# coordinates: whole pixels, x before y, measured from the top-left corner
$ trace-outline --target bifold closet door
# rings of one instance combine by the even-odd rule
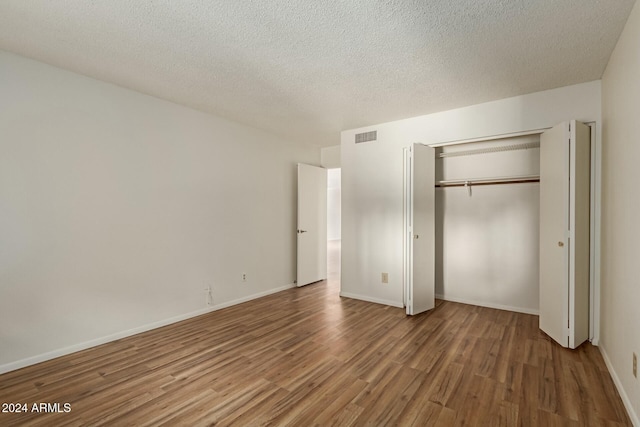
[[[405,263],[405,272],[406,314],[415,315],[434,308],[435,304],[435,149],[421,144],[413,144],[408,154],[410,158],[405,160],[406,169],[405,184],[405,246],[406,250]]]
[[[539,328],[564,347],[575,348],[588,339],[589,308],[589,260],[590,128],[581,122],[572,121],[559,124],[541,134],[540,147],[540,309]]]

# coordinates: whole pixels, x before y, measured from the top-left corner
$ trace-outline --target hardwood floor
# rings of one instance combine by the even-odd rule
[[[536,316],[441,301],[430,313],[408,318],[401,309],[338,297],[339,283],[335,278],[298,289],[293,289],[13,372],[0,376],[0,402],[27,403],[70,403],[70,413],[0,414],[0,425],[244,425],[385,425],[450,426],[458,425],[520,426],[585,425],[627,426],[632,425],[597,348],[587,344],[574,351],[562,349],[538,330]]]

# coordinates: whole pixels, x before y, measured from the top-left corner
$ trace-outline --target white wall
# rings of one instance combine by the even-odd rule
[[[329,169],[334,168],[341,168],[341,148],[339,144],[335,146],[321,148],[321,165],[324,167]]]
[[[602,79],[603,105],[602,184],[602,266],[601,339],[600,346],[606,361],[636,426],[640,426],[640,378],[632,377],[632,351],[640,357],[640,282],[638,278],[638,262],[640,251],[640,192],[637,187],[640,182],[640,141],[637,121],[640,107],[640,3],[636,3],[611,57]]]
[[[213,286],[213,304],[219,307],[291,286],[295,278],[296,162],[320,164],[320,149],[291,145],[273,135],[206,114],[0,51],[0,264],[0,372],[202,312],[206,308],[204,287]],[[244,271],[249,277],[244,284],[240,278]]]
[[[601,98],[599,81],[587,83],[531,94],[369,127],[344,131],[341,136],[342,190],[342,295],[399,306],[402,306],[402,283],[403,171],[402,148],[416,142],[431,144],[442,142],[497,135],[550,127],[563,121],[574,119],[586,122],[596,122],[596,146],[599,142]],[[354,134],[377,129],[378,141],[354,144]],[[389,284],[383,284],[380,280],[380,272],[389,272]]]
[[[327,172],[327,211],[327,240],[337,240],[341,238],[341,169],[329,169]]]

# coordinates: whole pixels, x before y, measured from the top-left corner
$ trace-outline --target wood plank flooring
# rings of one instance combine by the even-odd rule
[[[195,425],[342,425],[460,426],[469,425],[508,426],[631,426],[623,405],[597,348],[587,344],[574,351],[562,349],[539,331],[537,316],[440,301],[428,314],[408,318],[401,309],[338,297],[339,281],[331,280],[290,290],[9,373],[0,376],[0,402],[49,403],[70,403],[71,413],[0,414],[0,425],[79,425]]]

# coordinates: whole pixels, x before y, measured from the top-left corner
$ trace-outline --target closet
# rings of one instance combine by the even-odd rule
[[[563,346],[575,347],[588,338],[589,296],[589,216],[590,169],[589,127],[577,122],[566,122],[549,130],[427,146],[416,144],[405,149],[405,170],[404,291],[407,314],[416,314],[434,307],[435,298],[540,315],[540,328]]]

